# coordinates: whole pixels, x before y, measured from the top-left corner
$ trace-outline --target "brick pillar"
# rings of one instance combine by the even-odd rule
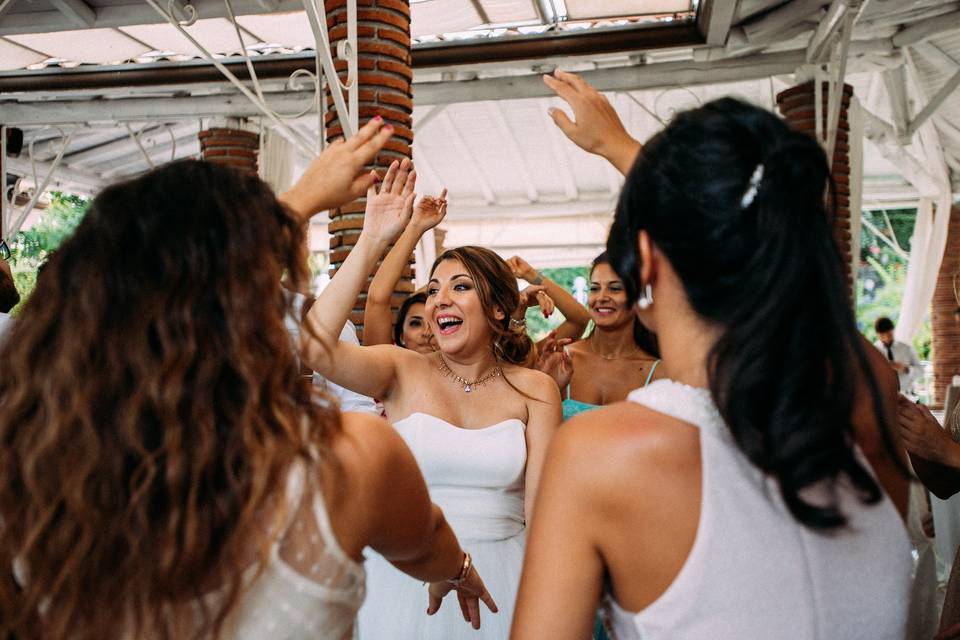
[[[242,171],[256,175],[258,170],[259,136],[257,132],[246,130],[243,120],[233,118],[220,118],[212,120],[207,129],[200,131],[198,135],[200,141],[202,156],[205,161],[234,167]]]
[[[382,173],[393,160],[411,157],[412,132],[412,75],[410,51],[410,9],[408,0],[358,0],[358,42],[359,118],[361,126],[377,114],[394,127],[394,136],[375,159],[373,167]],[[330,212],[330,262],[333,269],[339,268],[358,238],[363,222],[364,198]],[[347,21],[346,0],[325,0],[331,46],[335,51],[336,43],[347,38]],[[404,297],[414,290],[413,255],[396,289],[391,303],[395,313]],[[326,136],[329,142],[343,135],[338,114],[334,109],[332,95],[327,94]],[[362,334],[362,317],[366,296],[365,286],[350,317]],[[342,79],[346,80],[346,61],[336,60],[336,67]]]
[[[947,242],[934,293],[931,310],[932,340],[932,352],[934,376],[934,408],[943,410],[946,389],[954,375],[960,375],[960,303],[957,299],[954,286],[960,287],[960,207],[954,206],[951,211]]]
[[[837,135],[832,162],[832,174],[837,190],[836,217],[834,235],[844,262],[844,268],[849,292],[853,293],[854,275],[852,268],[852,245],[850,203],[849,125],[847,113],[853,92],[852,85],[844,84]],[[812,136],[816,136],[815,99],[815,87],[812,81],[780,92],[777,97],[778,107],[789,125]],[[826,128],[828,98],[829,94],[828,85],[824,83],[822,92],[823,114],[823,127]]]

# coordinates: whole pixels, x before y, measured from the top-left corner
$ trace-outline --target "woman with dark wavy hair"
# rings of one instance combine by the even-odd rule
[[[429,620],[421,616],[423,589],[399,575],[379,556],[368,562],[368,597],[359,616],[360,640],[417,640],[502,639],[508,635],[523,553],[523,540],[547,447],[560,421],[560,400],[556,384],[546,374],[524,367],[533,345],[528,335],[509,321],[521,303],[517,283],[505,261],[489,249],[467,246],[443,252],[432,265],[424,310],[437,344],[437,351],[425,354],[391,345],[359,346],[337,343],[332,349],[308,338],[303,357],[312,368],[341,386],[381,399],[394,426],[414,452],[432,495],[483,571],[491,594],[502,611],[485,619],[479,634],[465,627],[456,608],[439,606],[450,585],[430,585]],[[307,320],[327,345],[346,318],[369,273],[390,242],[402,231],[411,213],[414,197],[409,160],[388,170],[379,192],[369,192],[364,227],[358,242],[309,313]],[[396,223],[377,227],[374,221],[390,219]]]
[[[76,232],[53,256],[0,355],[0,568],[0,637],[27,640],[181,639],[236,638],[283,640],[350,639],[365,585],[361,551],[369,545],[418,580],[454,579],[474,610],[483,586],[438,508],[431,505],[424,482],[408,449],[383,420],[358,414],[343,414],[303,378],[283,318],[292,310],[279,284],[284,273],[294,287],[306,280],[305,220],[313,213],[351,201],[375,179],[362,169],[392,135],[375,120],[348,142],[334,145],[311,165],[299,183],[279,201],[261,180],[224,167],[191,160],[176,162],[100,192]]]
[[[577,123],[557,112],[552,116],[572,140],[629,168],[608,241],[609,256],[643,322],[657,334],[667,378],[631,393],[627,401],[577,416],[558,434],[547,461],[530,537],[512,638],[561,640],[587,638],[601,596],[608,626],[616,639],[788,638],[794,639],[899,640],[904,635],[912,561],[903,523],[854,443],[854,400],[860,375],[865,375],[876,416],[883,428],[882,400],[854,322],[823,196],[831,178],[824,152],[814,139],[791,129],[774,114],[728,97],[680,114],[639,151],[602,95],[577,77],[560,72],[547,82],[573,107]]]

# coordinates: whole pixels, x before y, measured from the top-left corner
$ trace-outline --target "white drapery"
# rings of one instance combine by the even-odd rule
[[[285,138],[266,128],[262,134],[262,141],[259,159],[259,176],[272,187],[275,193],[279,194],[287,190],[293,184],[293,174],[296,151],[295,147]]]

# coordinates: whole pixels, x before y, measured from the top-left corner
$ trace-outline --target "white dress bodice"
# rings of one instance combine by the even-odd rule
[[[515,536],[524,529],[524,475],[526,460],[525,425],[520,419],[510,419],[479,429],[460,428],[432,415],[417,412],[393,424],[417,459],[429,489],[432,500],[440,506],[461,542],[501,540]]]
[[[793,640],[902,640],[904,632],[912,565],[906,531],[895,509],[886,497],[877,505],[862,504],[850,490],[840,489],[841,506],[849,526],[829,533],[820,533],[798,523],[786,508],[774,481],[766,476],[742,455],[707,391],[661,379],[631,393],[627,399],[700,428],[702,487],[700,516],[695,542],[685,563],[669,588],[653,603],[638,614],[623,610],[609,593],[605,598],[605,612],[615,640],[683,640],[725,638],[789,638]]]
[[[251,581],[227,620],[222,637],[232,640],[305,640],[319,638],[334,640],[348,640],[352,638],[357,613],[364,599],[365,575],[363,565],[348,557],[335,538],[321,491],[318,487],[306,489],[304,466],[296,465],[291,472],[287,494],[292,511],[288,527],[282,538],[273,544],[269,561],[259,576],[255,577],[256,566],[247,570],[246,580]]]

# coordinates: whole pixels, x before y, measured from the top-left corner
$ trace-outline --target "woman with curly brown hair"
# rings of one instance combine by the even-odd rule
[[[361,347],[340,342],[329,348],[308,338],[303,354],[308,365],[341,386],[381,399],[397,431],[413,450],[434,500],[442,506],[456,533],[476,559],[502,612],[485,621],[479,635],[464,627],[455,608],[439,606],[450,586],[430,586],[432,618],[424,619],[419,611],[423,589],[394,572],[382,558],[372,557],[368,564],[368,598],[359,616],[360,639],[423,640],[498,639],[507,638],[522,561],[525,530],[547,448],[561,418],[557,385],[545,374],[522,366],[534,345],[524,331],[509,321],[521,302],[517,282],[505,261],[488,249],[465,246],[439,255],[431,270],[424,311],[436,341],[437,351],[425,354],[391,345]],[[412,213],[414,173],[408,160],[390,167],[379,190],[368,193],[364,228],[354,248],[306,317],[324,343],[331,344],[377,260],[404,228]]]
[[[409,575],[428,582],[454,578],[473,611],[483,586],[439,509],[432,505],[413,457],[398,436],[378,418],[341,413],[302,377],[283,319],[290,310],[279,284],[284,273],[295,286],[307,277],[304,222],[309,215],[353,199],[376,179],[362,169],[392,134],[377,120],[318,158],[298,184],[279,201],[260,179],[210,164],[182,160],[102,191],[72,238],[56,252],[0,354],[5,372],[0,384],[0,638],[58,640],[222,638],[350,638],[364,589],[363,549],[369,545]]]

